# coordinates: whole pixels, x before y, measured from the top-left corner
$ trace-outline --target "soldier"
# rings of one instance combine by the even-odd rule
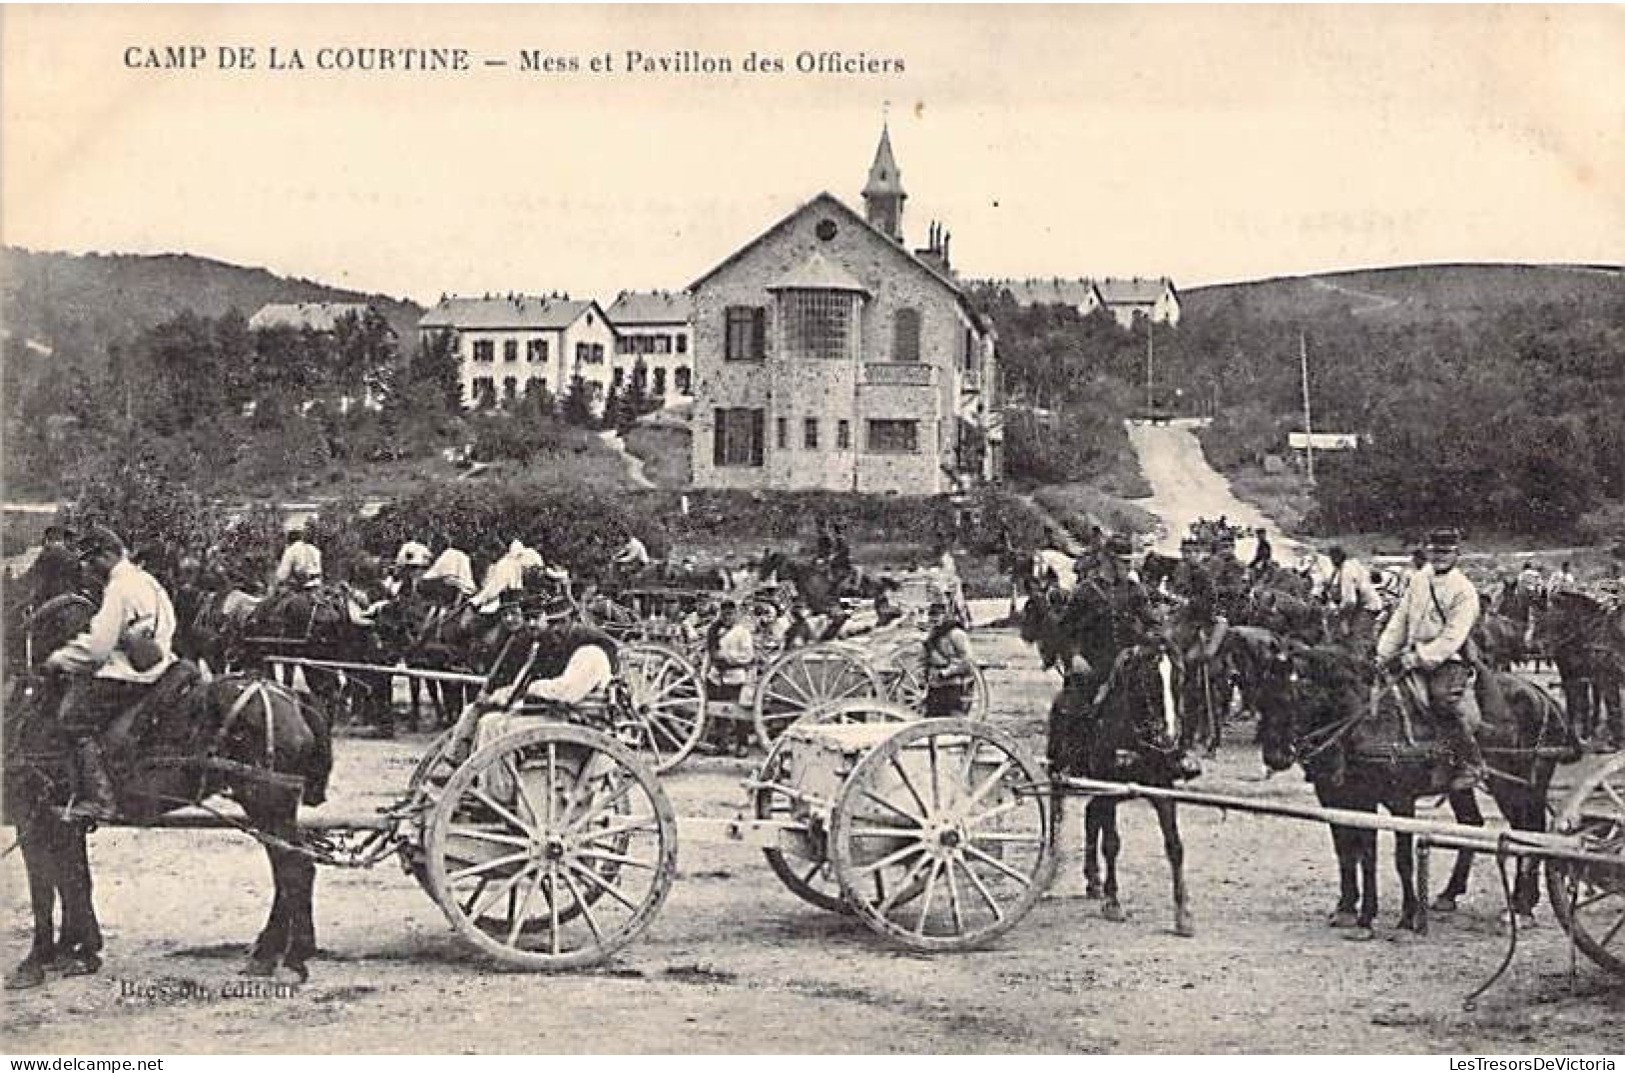
[[[924,670],[926,689],[923,714],[929,718],[950,718],[968,714],[975,685],[973,657],[968,634],[963,625],[953,613],[947,597],[933,598],[928,610],[930,625],[924,644]]]
[[[1339,633],[1356,652],[1368,653],[1373,643],[1376,620],[1383,607],[1382,600],[1371,580],[1370,571],[1356,558],[1349,557],[1342,546],[1334,546],[1327,553],[1335,568],[1327,589],[1327,602],[1332,608]]]
[[[47,657],[46,670],[72,676],[58,713],[65,734],[73,742],[78,783],[74,802],[63,815],[67,821],[106,822],[117,815],[117,801],[101,749],[100,734],[123,712],[142,700],[175,661],[172,646],[177,620],[169,596],[154,578],[129,560],[124,542],[108,528],[93,525],[81,539],[78,553],[87,575],[105,583],[100,606],[85,632]]]
[[[301,526],[294,526],[287,531],[287,544],[276,569],[274,581],[279,585],[286,585],[293,588],[317,588],[322,582],[322,558],[320,550],[306,541],[306,530]]]
[[[1427,549],[1431,567],[1413,573],[1405,595],[1386,624],[1375,650],[1378,667],[1417,673],[1425,680],[1429,705],[1439,721],[1455,766],[1451,782],[1451,790],[1472,789],[1487,772],[1474,732],[1481,719],[1473,687],[1474,673],[1467,650],[1470,634],[1481,610],[1476,588],[1457,566],[1461,538],[1457,529],[1440,528],[1429,535]]]

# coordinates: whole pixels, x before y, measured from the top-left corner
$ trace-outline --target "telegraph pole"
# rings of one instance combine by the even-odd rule
[[[1310,394],[1305,333],[1300,330],[1300,362],[1307,474],[1310,484],[1314,484],[1313,437],[1311,415]]]

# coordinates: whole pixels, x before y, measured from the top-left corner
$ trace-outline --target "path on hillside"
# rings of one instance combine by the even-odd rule
[[[604,430],[598,433],[601,440],[612,450],[621,456],[627,465],[629,477],[635,487],[644,489],[655,488],[655,483],[646,477],[644,461],[628,451],[620,434],[613,430]]]
[[[1177,554],[1191,523],[1200,518],[1217,519],[1222,516],[1248,530],[1264,527],[1281,561],[1281,552],[1296,551],[1302,544],[1283,535],[1275,523],[1254,506],[1236,497],[1226,479],[1208,464],[1190,421],[1176,421],[1165,425],[1129,423],[1129,438],[1139,457],[1141,469],[1152,488],[1152,497],[1135,502],[1158,516],[1164,522],[1155,547],[1166,553]],[[1237,554],[1244,562],[1252,558],[1254,541],[1250,535],[1238,542]]]
[[[1368,301],[1370,305],[1350,309],[1351,314],[1357,316],[1383,311],[1398,305],[1401,301],[1391,297],[1358,290],[1317,278],[1313,284],[1318,288],[1337,292],[1351,297]]]

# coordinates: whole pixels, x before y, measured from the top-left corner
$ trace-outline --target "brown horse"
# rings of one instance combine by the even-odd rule
[[[1534,632],[1537,646],[1551,657],[1557,667],[1569,717],[1580,735],[1591,742],[1611,735],[1614,748],[1625,747],[1625,612],[1625,604],[1614,603],[1582,591],[1553,592],[1545,610],[1535,618]]]
[[[1449,773],[1430,746],[1427,714],[1411,714],[1402,683],[1375,678],[1369,658],[1334,646],[1310,646],[1257,631],[1237,632],[1229,643],[1246,647],[1244,686],[1260,716],[1259,736],[1264,763],[1273,772],[1301,764],[1323,806],[1375,813],[1380,807],[1395,816],[1414,817],[1418,798],[1446,793]],[[1495,676],[1505,705],[1488,708],[1478,737],[1492,765],[1490,791],[1508,822],[1521,830],[1544,831],[1547,791],[1556,763],[1579,757],[1579,749],[1557,703],[1536,686],[1512,675]],[[1369,938],[1379,907],[1376,872],[1376,832],[1332,826],[1331,833],[1339,867],[1340,896],[1330,920],[1333,927],[1355,927],[1354,938]],[[1415,930],[1421,921],[1411,835],[1396,832],[1395,862],[1403,891],[1399,928]],[[1520,863],[1512,910],[1527,918],[1540,897],[1535,861]],[[1472,856],[1460,853],[1449,883],[1434,905],[1447,912],[1465,890]],[[1482,824],[1484,820],[1470,791],[1448,795],[1459,822]]]
[[[331,765],[331,743],[322,717],[273,684],[237,676],[203,682],[186,663],[177,663],[155,687],[147,703],[116,721],[104,739],[117,771],[121,812],[137,823],[219,793],[229,794],[241,807],[251,828],[280,841],[266,844],[276,889],[268,921],[253,944],[245,973],[271,977],[281,967],[302,981],[308,976],[306,963],[316,950],[313,917],[314,863],[290,847],[297,841],[296,816],[300,800],[317,804],[324,796]],[[70,750],[56,717],[61,683],[29,673],[9,679],[5,711],[4,817],[15,826],[27,874],[34,925],[31,949],[6,979],[7,988],[39,987],[50,971],[84,976],[100,970],[103,941],[93,902],[86,827],[61,819],[73,785]],[[62,603],[50,619],[34,622],[41,657],[84,629],[95,609],[86,600]],[[115,739],[134,744],[115,749]]]

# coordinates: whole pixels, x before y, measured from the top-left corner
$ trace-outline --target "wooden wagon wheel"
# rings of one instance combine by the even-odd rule
[[[842,897],[828,858],[828,830],[817,829],[788,834],[797,844],[793,854],[777,847],[764,848],[763,853],[772,871],[798,897],[827,911],[848,913],[852,911]],[[755,818],[782,821],[796,814],[796,800],[781,787],[787,774],[787,739],[781,736],[771,749],[757,776],[758,785],[751,794]],[[802,723],[834,723],[907,722],[916,718],[915,714],[895,704],[862,698],[842,702],[807,715]]]
[[[646,642],[637,642],[622,647],[619,654],[620,675],[628,690],[631,712],[636,724],[639,751],[652,759],[657,773],[663,774],[674,769],[693,752],[705,733],[707,712],[705,690],[698,670],[674,648]]]
[[[432,892],[456,931],[476,949],[517,967],[547,970],[579,968],[601,963],[650,924],[669,891],[676,870],[676,826],[671,806],[655,775],[626,748],[595,729],[548,723],[507,734],[475,752],[449,780],[430,817],[424,846]]]
[[[1580,949],[1597,964],[1616,975],[1625,975],[1625,754],[1617,754],[1577,784],[1560,805],[1553,828],[1556,832],[1579,836],[1585,852],[1618,858],[1618,865],[1571,862],[1548,857],[1546,867],[1548,891],[1555,915]]]
[[[834,806],[830,842],[833,865],[844,898],[873,930],[911,949],[928,952],[969,949],[990,942],[1016,924],[1031,910],[1053,878],[1056,860],[1049,800],[1035,790],[1046,783],[1040,767],[1010,735],[981,723],[962,720],[925,720],[904,728],[872,750],[855,766]]]
[[[765,750],[769,749],[786,728],[809,712],[821,709],[843,700],[880,697],[879,680],[861,657],[840,644],[822,643],[791,650],[770,663],[757,684],[753,709],[757,735]]]
[[[922,661],[922,642],[912,642],[894,648],[883,656],[876,666],[883,694],[886,698],[923,714],[926,689]],[[987,719],[990,703],[990,691],[985,675],[979,665],[972,663],[974,680],[970,710],[965,717],[980,720]]]

